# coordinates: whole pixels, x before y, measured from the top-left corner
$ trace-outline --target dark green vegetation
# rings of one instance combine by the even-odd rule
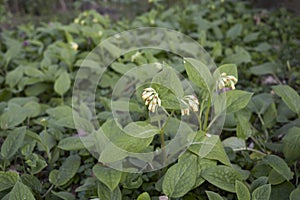
[[[71,24],[50,23],[36,27],[32,25],[23,25],[14,30],[6,30],[1,33],[0,50],[0,142],[1,146],[0,157],[0,198],[12,200],[27,199],[90,199],[94,198],[107,199],[151,199],[155,199],[164,194],[179,199],[203,199],[218,200],[222,198],[244,200],[252,199],[273,200],[299,200],[300,148],[300,58],[300,23],[299,19],[283,9],[272,12],[252,8],[249,4],[238,1],[204,1],[200,4],[183,3],[166,9],[162,4],[156,3],[155,8],[130,22],[125,20],[112,23],[110,19],[93,11],[83,12]],[[102,166],[83,146],[74,127],[71,103],[73,82],[81,62],[93,48],[106,38],[121,31],[144,26],[164,27],[176,30],[188,35],[200,43],[214,59],[217,65],[232,64],[237,66],[238,76],[237,91],[242,90],[254,93],[247,105],[229,109],[224,128],[220,137],[215,136],[208,138],[201,130],[195,138],[199,144],[191,147],[176,163],[162,170],[141,174],[122,173]],[[163,52],[141,51],[139,57],[131,62],[129,58],[137,52],[129,53],[115,62],[99,84],[97,92],[97,119],[108,133],[117,129],[111,122],[109,99],[114,84],[130,67],[161,60],[171,60],[170,64],[193,82],[198,82],[189,77],[177,58]],[[144,120],[146,115],[146,108],[137,97],[132,103],[138,113],[134,118]],[[202,142],[214,142],[209,140],[216,140],[215,145],[201,156],[200,151]],[[152,143],[144,146],[151,148],[159,147],[160,140],[154,136]],[[90,115],[87,109],[83,108],[83,114]],[[143,142],[138,145],[144,150]],[[177,173],[181,172],[180,180]]]

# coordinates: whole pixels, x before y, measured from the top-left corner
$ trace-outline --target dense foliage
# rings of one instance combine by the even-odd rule
[[[94,11],[83,12],[71,24],[49,23],[36,27],[30,24],[21,25],[15,30],[6,30],[1,33],[0,50],[0,147],[0,198],[12,200],[17,199],[115,199],[154,199],[166,195],[171,199],[204,199],[273,200],[298,199],[300,195],[299,183],[300,163],[300,95],[300,62],[299,58],[300,28],[299,19],[284,9],[271,12],[252,8],[246,1],[202,1],[198,4],[184,3],[166,8],[158,1],[154,1],[155,8],[131,21],[125,20],[114,22]],[[72,111],[72,88],[77,72],[87,55],[102,41],[117,33],[137,27],[162,27],[176,30],[189,36],[202,45],[219,67],[219,71],[237,77],[236,90],[226,91],[227,112],[224,126],[221,135],[207,135],[206,128],[210,106],[203,104],[204,126],[197,131],[192,144],[186,152],[181,155],[178,161],[162,169],[146,173],[133,173],[117,171],[98,162],[85,147],[79,137],[83,134],[76,129]],[[115,85],[120,78],[131,69],[144,64],[166,61],[166,65],[172,66],[195,85],[200,104],[207,88],[203,88],[203,75],[194,76],[196,71],[190,63],[202,65],[197,61],[187,57],[185,65],[178,56],[161,51],[142,50],[127,53],[113,62],[101,79],[96,94],[97,119],[92,118],[88,106],[76,110],[79,116],[98,121],[104,134],[109,137],[116,133],[116,144],[129,151],[136,152],[159,149],[161,141],[157,130],[148,138],[141,140],[129,140],[112,120],[110,98]],[[147,108],[140,97],[143,91],[139,91],[138,95],[130,101],[130,109],[134,111],[134,117],[137,122],[147,119]],[[177,123],[174,117],[171,125],[164,127],[166,141],[172,139]],[[176,106],[169,104],[168,111],[176,116],[181,116]],[[181,82],[169,72],[166,81]],[[154,89],[171,93],[172,91],[153,85]],[[167,94],[162,101],[162,105],[170,100]],[[134,132],[134,124],[124,127]],[[83,120],[87,128],[90,122]],[[183,96],[178,92],[173,92],[177,96]],[[120,109],[124,106],[119,102]]]

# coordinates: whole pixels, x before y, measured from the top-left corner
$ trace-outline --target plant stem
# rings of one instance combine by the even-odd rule
[[[205,115],[204,126],[203,124],[203,129],[206,133],[207,130],[207,127],[209,115],[211,103],[211,99],[209,98],[208,97],[208,102],[206,111]]]
[[[264,119],[263,121],[262,117],[260,113],[258,113],[258,117],[262,125],[265,135],[266,139],[265,137],[265,142],[267,142],[269,137],[269,134],[265,126]]]
[[[48,189],[44,195],[42,195],[42,198],[45,198],[52,189],[54,186],[53,184],[52,184],[49,189]]]
[[[159,119],[158,121],[158,125],[160,129],[160,136],[161,148],[163,156],[162,164],[163,163],[164,165],[166,158],[165,147],[164,134],[164,130],[162,126],[161,127],[161,123]]]
[[[198,118],[199,128],[202,132],[202,117],[204,105],[205,101],[202,101],[201,103],[199,115]]]
[[[299,178],[297,170],[297,161],[295,161],[294,165],[295,177],[296,175],[295,181],[295,185],[298,186],[298,180]]]

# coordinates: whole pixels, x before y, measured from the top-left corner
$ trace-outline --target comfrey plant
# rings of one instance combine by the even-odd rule
[[[179,86],[180,81],[176,76],[174,70],[167,66],[161,73],[164,74],[164,82],[173,81],[176,87],[168,85],[169,89],[162,87],[157,83],[144,88],[141,97],[150,113],[155,113],[159,115],[161,109],[168,117],[166,121],[158,120],[159,124],[161,139],[161,148],[163,151],[163,159],[167,159],[171,155],[165,143],[164,139],[166,135],[169,137],[167,128],[169,120],[175,121],[175,119],[181,118],[190,130],[194,130],[194,134],[185,136],[193,138],[188,145],[187,151],[181,151],[178,162],[168,169],[162,179],[161,191],[165,195],[164,198],[171,197],[175,198],[184,196],[187,192],[201,185],[205,180],[218,187],[227,191],[235,192],[235,187],[236,181],[241,184],[247,177],[237,169],[233,168],[218,136],[221,132],[219,123],[223,123],[226,113],[233,113],[245,107],[248,103],[252,94],[247,92],[235,89],[238,81],[236,65],[231,64],[223,65],[216,69],[212,76],[203,63],[191,58],[185,58],[184,64],[187,74],[187,78],[196,86],[195,90],[189,94],[183,95]],[[170,107],[170,101],[178,102],[178,106]],[[192,122],[195,116],[197,123]],[[208,192],[208,196],[215,194]],[[190,119],[185,121],[182,119]],[[173,95],[168,94],[173,92]]]

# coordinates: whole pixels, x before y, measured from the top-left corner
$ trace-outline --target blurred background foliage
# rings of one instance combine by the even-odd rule
[[[136,16],[150,10],[158,3],[167,7],[169,7],[174,4],[182,4],[186,6],[187,2],[194,3],[200,2],[197,0],[183,0],[179,1],[165,0],[46,0],[0,0],[0,26],[2,29],[13,28],[21,24],[28,23],[38,24],[42,22],[59,21],[62,23],[68,23],[83,11],[93,9],[100,13],[109,15],[111,19],[115,20],[124,19],[132,19]],[[249,2],[257,7],[271,9],[277,9],[281,7],[285,7],[290,10],[300,15],[300,0],[248,0]]]

